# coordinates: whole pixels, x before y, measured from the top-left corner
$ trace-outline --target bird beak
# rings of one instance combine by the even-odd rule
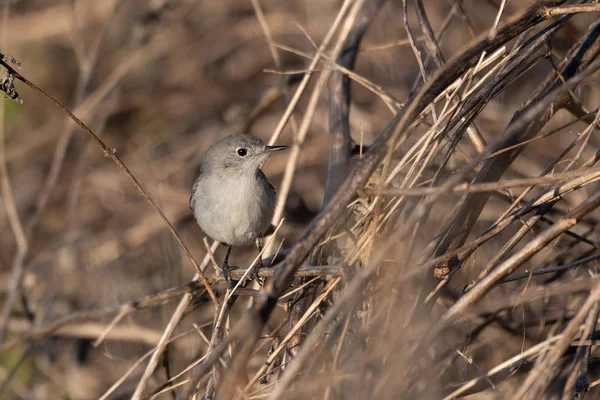
[[[267,153],[284,150],[290,148],[287,146],[266,146],[265,148],[265,152]]]

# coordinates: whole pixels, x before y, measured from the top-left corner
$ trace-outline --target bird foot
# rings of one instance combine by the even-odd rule
[[[249,272],[249,276],[251,280],[254,280],[262,287],[264,283],[264,280],[259,277],[258,273],[264,266],[263,261],[261,256],[259,262],[259,263],[251,268],[251,271]]]
[[[252,267],[248,274],[249,279],[251,280],[255,280],[260,283],[260,279],[258,275],[258,272],[256,267]]]
[[[233,269],[237,269],[238,267],[226,265],[222,265],[222,273],[224,278],[232,289],[237,283],[237,281],[232,278],[231,275],[230,271]]]

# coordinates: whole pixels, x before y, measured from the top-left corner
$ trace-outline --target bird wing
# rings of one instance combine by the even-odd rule
[[[273,193],[276,194],[276,190],[275,189],[268,179],[264,173],[261,169],[258,169],[257,174],[257,178],[265,182]]]
[[[194,211],[194,206],[193,191],[191,195],[190,194],[189,203],[189,207],[192,212]]]
[[[260,238],[263,238],[272,235],[275,231],[276,228],[275,225],[271,224],[267,230],[268,231],[264,232]]]
[[[198,179],[196,179],[192,187],[192,188],[189,200],[189,206],[192,212],[194,212],[195,204],[194,196],[198,183]]]
[[[276,194],[276,191],[272,184],[268,181],[267,181],[272,192]]]

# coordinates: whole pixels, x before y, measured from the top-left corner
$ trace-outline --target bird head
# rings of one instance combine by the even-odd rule
[[[213,171],[217,170],[221,170],[225,173],[232,174],[252,174],[256,172],[270,156],[274,152],[287,149],[287,146],[268,146],[258,137],[248,134],[232,134],[221,139],[214,143],[207,151],[203,161],[202,168]]]

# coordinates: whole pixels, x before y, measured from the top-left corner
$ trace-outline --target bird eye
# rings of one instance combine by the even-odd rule
[[[247,154],[247,150],[244,148],[241,148],[237,149],[237,154],[242,157],[245,157]]]

